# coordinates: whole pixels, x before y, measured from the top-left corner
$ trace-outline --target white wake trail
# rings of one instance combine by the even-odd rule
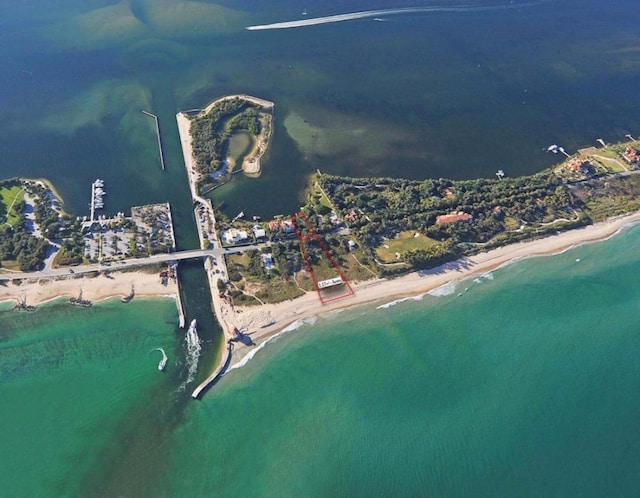
[[[474,12],[512,9],[537,5],[543,2],[531,2],[522,4],[511,4],[491,6],[448,6],[412,7],[364,11],[333,15],[321,17],[296,20],[263,25],[246,26],[246,30],[264,30],[285,29],[348,21],[366,18],[375,17],[416,13],[453,12]]]
[[[185,339],[187,350],[188,377],[185,383],[185,385],[193,381],[198,365],[198,361],[201,351],[201,342],[197,333],[196,320],[193,320],[186,334]]]

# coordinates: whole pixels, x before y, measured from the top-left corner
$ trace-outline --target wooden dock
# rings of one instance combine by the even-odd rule
[[[155,122],[156,131],[159,151],[160,158],[162,170],[165,171],[165,166],[162,147],[158,118],[157,115],[151,113],[144,110],[142,110],[142,113],[153,118]]]

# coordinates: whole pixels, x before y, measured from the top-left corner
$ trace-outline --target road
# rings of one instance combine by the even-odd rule
[[[111,263],[81,265],[71,268],[46,269],[41,271],[33,272],[12,272],[0,273],[0,279],[5,281],[18,279],[41,278],[50,278],[62,276],[67,276],[72,273],[75,274],[84,274],[99,271],[114,271],[176,261],[209,257],[218,258],[222,255],[227,255],[240,252],[244,252],[256,250],[266,246],[267,244],[237,246],[226,248],[221,248],[178,251],[178,252],[158,254],[142,258],[133,258]]]

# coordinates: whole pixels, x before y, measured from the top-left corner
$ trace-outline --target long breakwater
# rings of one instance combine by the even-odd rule
[[[163,154],[162,145],[159,126],[159,121],[157,115],[146,111],[142,109],[142,113],[154,119],[155,123],[156,132],[160,158],[162,171],[165,171],[164,155]]]

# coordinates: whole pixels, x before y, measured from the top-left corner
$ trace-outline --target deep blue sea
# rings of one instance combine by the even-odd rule
[[[476,281],[461,282],[451,295],[407,301],[387,308],[361,307],[321,318],[271,342],[244,367],[231,372],[200,402],[193,402],[185,389],[185,347],[172,300],[108,302],[84,311],[54,303],[29,315],[0,311],[0,418],[6,433],[0,445],[0,487],[7,496],[605,496],[636,496],[640,485],[639,391],[640,229],[634,229],[605,242],[513,264]],[[259,180],[239,177],[214,193],[213,200],[229,213],[268,216],[297,210],[307,176],[317,169],[342,175],[469,178],[494,175],[498,168],[513,176],[538,171],[558,159],[542,150],[554,142],[572,151],[602,138],[609,142],[640,133],[640,36],[636,3],[628,0],[466,1],[313,1],[35,0],[0,4],[0,175],[50,178],[71,214],[86,215],[91,181],[105,179],[107,214],[150,202],[171,202],[180,249],[198,246],[175,118],[179,110],[202,107],[221,95],[245,92],[276,102],[276,127],[271,149]],[[206,342],[197,375],[204,376],[215,358],[217,339],[204,277],[197,265],[181,270],[188,312],[197,316]],[[247,31],[244,26],[358,11],[406,7],[443,9],[284,30]],[[167,170],[160,170],[154,124],[141,110],[158,114]],[[166,375],[157,373],[158,346],[171,357]]]

